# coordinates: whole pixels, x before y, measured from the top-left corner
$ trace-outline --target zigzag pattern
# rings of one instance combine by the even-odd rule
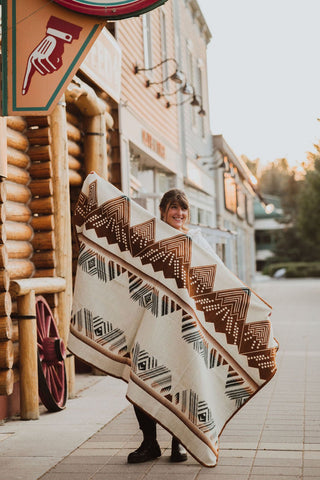
[[[147,247],[154,243],[155,235],[155,217],[143,223],[130,228],[131,250],[132,256],[137,256]]]
[[[206,322],[213,323],[217,332],[221,332],[226,334],[228,343],[239,345],[242,337],[242,332],[247,313],[249,307],[250,295],[249,289],[243,288],[229,290],[218,291],[207,294],[199,295],[195,296],[196,308],[204,312]]]
[[[135,373],[144,381],[151,381],[152,388],[159,389],[160,393],[166,393],[170,391],[172,387],[171,383],[172,379],[171,371],[164,365],[158,365],[158,360],[140,347],[140,344],[137,342],[134,346],[132,353],[132,366]]]
[[[113,328],[112,323],[105,320],[99,316],[94,316],[90,310],[83,308],[73,314],[71,320],[71,324],[81,332],[84,328],[87,337],[102,345],[108,345],[108,347],[111,351],[115,351],[122,356],[127,353],[127,344],[124,332],[118,328]]]
[[[248,386],[244,386],[245,381],[230,365],[229,367],[226,384],[225,385],[225,393],[229,399],[235,401],[236,406],[239,408],[251,397],[254,392],[254,390]]]
[[[201,331],[198,327],[197,323],[192,316],[183,311],[182,312],[182,338],[188,343],[192,344],[194,350],[200,355],[201,355],[207,368],[209,367],[209,356],[208,343],[205,338]]]
[[[118,244],[120,251],[129,251],[134,256],[139,256],[143,265],[151,264],[155,272],[162,271],[165,278],[171,278],[175,280],[178,288],[188,289],[189,294],[195,301],[197,309],[204,312],[206,322],[213,323],[217,332],[224,333],[229,344],[237,345],[239,353],[247,356],[249,365],[259,369],[260,378],[266,380],[270,379],[276,370],[275,363],[276,348],[266,348],[267,344],[265,340],[270,337],[271,323],[266,321],[262,329],[245,324],[250,302],[250,290],[246,288],[239,288],[216,291],[212,291],[214,284],[216,265],[191,267],[192,240],[186,234],[180,234],[155,243],[155,226],[154,219],[134,226],[130,226],[130,203],[128,198],[122,195],[97,206],[97,180],[89,185],[89,197],[81,193],[75,212],[74,219],[75,224],[79,227],[85,224],[87,230],[94,229],[98,237],[105,237],[110,244]]]
[[[189,269],[191,257],[191,239],[185,235],[181,234],[152,244],[140,253],[140,258],[143,265],[150,263],[152,264],[154,271],[163,271],[165,278],[175,278],[178,288],[187,288],[188,282],[187,274]]]
[[[110,260],[106,263],[104,255],[101,255],[92,249],[86,249],[84,243],[80,245],[78,260],[78,263],[82,270],[92,276],[96,275],[101,281],[105,282],[110,281],[117,277],[126,272],[126,269],[115,263],[114,261]]]

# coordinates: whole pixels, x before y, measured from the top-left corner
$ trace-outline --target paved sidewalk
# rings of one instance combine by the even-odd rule
[[[76,398],[68,401],[65,410],[55,413],[49,413],[45,408],[41,406],[40,419],[35,421],[10,420],[0,426],[0,480],[36,480],[66,457],[109,422],[128,406],[129,402],[125,399],[126,383],[110,377],[89,375],[85,374],[76,376]]]
[[[158,426],[158,436],[163,455],[154,461],[136,465],[127,465],[126,459],[129,452],[138,447],[141,437],[132,407],[125,403],[121,394],[126,386],[121,382],[105,377],[88,390],[88,406],[77,413],[71,400],[69,407],[75,421],[65,424],[62,416],[65,412],[49,415],[57,421],[55,427],[51,420],[48,430],[55,455],[51,455],[51,463],[41,478],[35,466],[40,466],[45,454],[37,444],[36,439],[29,437],[30,447],[34,449],[33,456],[26,464],[20,437],[19,450],[13,436],[11,446],[3,453],[1,449],[10,439],[0,442],[0,472],[16,472],[16,476],[4,476],[3,480],[37,480],[103,480],[211,480],[215,478],[222,480],[320,480],[320,350],[319,346],[320,326],[320,279],[290,280],[260,280],[254,289],[274,307],[273,322],[275,335],[280,343],[280,351],[278,355],[278,372],[274,379],[253,398],[228,424],[221,437],[219,462],[215,468],[202,467],[191,456],[186,463],[174,464],[169,462],[171,436]],[[78,435],[77,443],[72,450],[64,446],[65,438],[72,433]],[[98,421],[96,413],[100,415],[104,405],[110,412],[109,419],[105,421],[106,415]],[[24,474],[17,476],[18,468],[18,464],[24,465]],[[28,431],[30,422],[17,422],[25,424],[24,432]],[[8,422],[5,426],[8,431],[15,422]],[[101,410],[101,393],[105,394]],[[33,477],[26,473],[30,468],[33,473]],[[112,388],[107,392],[107,381]],[[84,428],[87,423],[91,428]],[[118,388],[117,394],[112,390]],[[90,423],[91,416],[95,421]]]

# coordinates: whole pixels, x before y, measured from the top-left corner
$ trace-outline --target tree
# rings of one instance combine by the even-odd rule
[[[297,227],[294,225],[278,232],[278,236],[274,248],[274,256],[270,259],[269,263],[278,263],[294,261],[294,262],[305,261],[314,261],[319,259],[319,251],[318,247],[314,245],[313,241],[306,238],[300,233]]]
[[[266,166],[263,170],[259,179],[259,187],[261,192],[265,194],[275,195],[281,197],[285,192],[287,188],[288,178],[290,175],[290,171],[287,160],[285,158],[281,158],[272,162]]]
[[[260,164],[260,159],[258,158],[254,159],[256,160],[251,160],[245,155],[241,155],[240,157],[242,161],[246,164],[249,169],[256,178],[259,176]]]
[[[313,161],[312,168],[307,170],[304,183],[299,196],[299,206],[297,218],[297,226],[300,236],[312,244],[312,247],[318,260],[320,260],[320,145],[315,145],[316,149],[315,153],[308,155]]]
[[[262,194],[278,196],[281,200],[281,204],[284,214],[282,219],[282,223],[292,224],[296,218],[298,206],[298,194],[301,188],[302,180],[297,180],[295,171],[289,167],[287,159],[283,158],[280,158],[271,163],[264,168],[259,179],[259,188]]]

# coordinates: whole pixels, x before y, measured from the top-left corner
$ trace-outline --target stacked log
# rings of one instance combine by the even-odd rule
[[[81,122],[81,118],[70,112],[67,112],[67,127],[68,149],[69,177],[69,181],[70,187],[80,187],[83,182],[83,147],[82,143]]]
[[[27,134],[30,145],[28,152],[31,160],[29,171],[31,177],[29,186],[32,196],[29,206],[32,214],[32,218],[30,223],[34,233],[32,240],[33,252],[32,260],[35,268],[34,277],[51,277],[55,276],[55,246],[53,212],[54,212],[53,201],[52,169],[49,134],[49,126],[47,117],[27,117],[28,128]]]
[[[8,164],[8,175],[5,181],[6,193],[6,220],[5,224],[6,232],[6,246],[8,254],[8,264],[7,268],[9,273],[10,279],[24,278],[32,276],[34,271],[34,267],[31,260],[32,250],[31,238],[32,238],[32,229],[30,229],[31,213],[29,206],[31,195],[29,187],[30,177],[28,170],[30,161],[27,152],[29,144],[28,139],[25,133],[27,125],[25,119],[21,117],[7,117],[7,124]]]
[[[32,276],[34,268],[31,257],[33,251],[31,242],[33,231],[30,225],[31,213],[29,206],[31,195],[28,185],[30,181],[28,170],[30,161],[27,152],[29,143],[25,133],[27,125],[24,117],[7,117],[7,178],[2,180],[0,187],[1,204],[0,227],[1,234],[0,247],[0,395],[10,395],[13,390],[13,386],[18,377],[19,348],[17,324],[14,320],[14,309],[9,291],[10,280]]]
[[[82,184],[85,176],[84,167],[83,136],[83,117],[80,111],[77,110],[75,106],[67,102],[67,124],[68,146],[69,172],[70,196],[70,202],[71,216],[72,216],[77,200],[79,196]],[[78,249],[76,240],[73,235],[72,240],[72,266],[73,280],[74,282],[78,253]],[[74,144],[78,147],[77,151]]]
[[[14,352],[12,336],[13,338],[13,324],[10,316],[11,314],[11,298],[8,292],[10,280],[9,273],[7,269],[9,257],[6,245],[7,232],[5,226],[5,214],[6,188],[4,179],[1,180],[0,187],[1,197],[0,210],[1,208],[0,223],[0,290],[2,297],[0,297],[0,383],[0,395],[9,395],[13,392],[14,378],[13,370]]]

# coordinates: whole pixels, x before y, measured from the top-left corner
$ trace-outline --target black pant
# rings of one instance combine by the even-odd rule
[[[134,405],[134,408],[137,419],[139,424],[139,428],[143,431],[144,439],[156,439],[156,421],[148,415],[136,405]]]
[[[139,428],[143,431],[144,440],[150,441],[151,440],[156,440],[156,421],[147,414],[141,409],[135,405],[134,406],[135,413],[139,424]],[[180,443],[177,437],[173,436],[172,439],[172,448],[178,448]]]

